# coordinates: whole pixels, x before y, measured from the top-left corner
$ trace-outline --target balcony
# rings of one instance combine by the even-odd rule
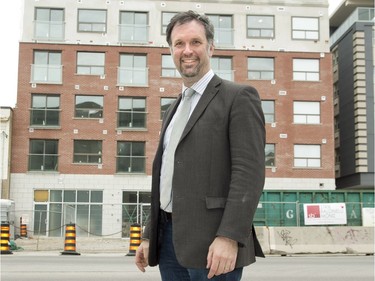
[[[373,22],[374,20],[374,8],[357,8],[347,19],[344,23],[342,23],[340,27],[334,32],[330,38],[330,45],[333,46],[340,37],[356,22]]]
[[[62,65],[39,65],[41,64],[35,64],[31,65],[31,83],[35,83],[54,84],[62,84]]]
[[[229,28],[215,28],[215,47],[224,48],[229,48],[234,47],[234,30]]]
[[[133,67],[135,68],[125,67],[118,67],[118,86],[137,86],[144,87],[148,86],[148,68],[139,68]]]
[[[121,24],[119,27],[119,42],[121,43],[136,44],[148,44],[149,42],[149,26],[143,25],[135,25]]]
[[[64,41],[65,35],[65,24],[64,22],[52,21],[35,21],[34,24],[34,40],[47,41]]]

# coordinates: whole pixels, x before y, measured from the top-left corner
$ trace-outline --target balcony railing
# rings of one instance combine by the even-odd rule
[[[233,47],[234,45],[234,30],[229,28],[216,28],[215,31],[215,46],[218,47]]]
[[[139,68],[133,67],[135,68],[125,67],[118,67],[118,86],[148,86],[148,68]]]
[[[134,25],[123,24],[119,25],[119,42],[122,43],[130,43],[147,44],[149,41],[149,26],[143,25]]]
[[[51,21],[35,21],[34,24],[34,39],[36,40],[49,41],[63,41],[65,37],[65,23],[63,22]]]
[[[360,7],[355,10],[352,13],[347,19],[347,20],[342,23],[338,29],[334,32],[330,38],[330,45],[332,46],[355,22],[374,22],[374,8],[362,8]]]
[[[62,84],[62,65],[48,65],[35,64],[31,65],[31,83],[38,83],[57,84]]]

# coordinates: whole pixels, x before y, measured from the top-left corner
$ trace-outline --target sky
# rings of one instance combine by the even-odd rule
[[[22,8],[23,0],[12,0],[7,2],[7,9],[0,9],[0,26],[3,26],[1,35],[2,39],[0,55],[0,106],[15,107],[16,103],[18,68],[18,46],[21,36]],[[329,0],[329,13],[332,13],[335,9],[343,0]]]

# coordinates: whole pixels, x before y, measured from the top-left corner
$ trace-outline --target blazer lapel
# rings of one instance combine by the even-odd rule
[[[215,75],[208,84],[206,89],[202,95],[199,101],[191,115],[182,134],[181,139],[183,139],[189,132],[200,117],[208,105],[215,96],[217,93],[219,89],[218,87],[221,83],[221,78],[220,78],[216,75]]]

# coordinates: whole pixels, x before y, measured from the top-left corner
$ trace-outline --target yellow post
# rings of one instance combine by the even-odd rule
[[[132,224],[130,228],[130,244],[129,251],[127,255],[128,256],[134,256],[136,251],[139,246],[141,242],[141,225],[137,224]]]
[[[65,236],[64,251],[60,254],[65,255],[80,255],[80,253],[77,253],[76,250],[76,228],[75,224],[67,224],[65,228]]]

